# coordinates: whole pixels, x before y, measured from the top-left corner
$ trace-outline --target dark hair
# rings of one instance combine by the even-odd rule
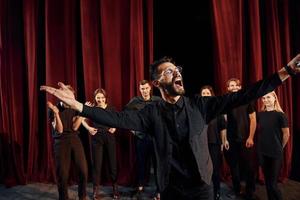
[[[150,85],[150,82],[147,80],[141,80],[139,83],[139,85],[143,85],[148,84]]]
[[[99,93],[103,94],[103,95],[106,99],[106,104],[108,101],[108,99],[106,91],[102,88],[99,88],[95,90],[94,93],[94,101],[96,104],[95,99],[96,95]]]
[[[202,94],[201,94],[204,89],[208,89],[213,97],[214,95],[215,97],[215,94],[212,87],[209,85],[204,85],[206,86],[202,86],[200,90],[200,94],[202,97]]]
[[[172,58],[168,57],[167,58],[166,56],[162,58],[153,62],[154,63],[150,64],[150,72],[151,80],[156,80],[158,77],[159,79],[158,74],[158,66],[164,63],[169,62],[175,64]]]
[[[235,78],[233,78],[229,79],[226,83],[227,87],[229,87],[230,82],[232,82],[233,81],[234,83],[235,81],[238,86],[241,86],[241,81],[239,79]]]

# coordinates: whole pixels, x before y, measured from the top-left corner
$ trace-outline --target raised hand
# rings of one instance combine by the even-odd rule
[[[75,97],[73,91],[68,88],[64,83],[60,82],[58,84],[59,88],[55,88],[50,86],[46,86],[44,85],[40,86],[40,90],[43,91],[45,91],[50,94],[53,95],[68,105],[73,109],[81,112],[83,108],[83,105],[75,99]]]
[[[86,104],[84,105],[90,106],[88,107],[93,107],[94,105],[94,104],[88,101],[84,103]]]
[[[288,64],[288,66],[294,71],[292,72],[299,73],[300,71],[300,54],[299,54],[291,60]]]
[[[59,113],[59,109],[49,101],[47,103],[48,108],[52,110],[54,114],[58,114]]]

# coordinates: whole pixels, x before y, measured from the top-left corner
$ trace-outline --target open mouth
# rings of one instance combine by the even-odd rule
[[[182,80],[177,80],[173,83],[177,86],[178,86],[182,87],[183,85],[183,84]]]

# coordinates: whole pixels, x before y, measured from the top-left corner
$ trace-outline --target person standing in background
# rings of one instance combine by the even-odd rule
[[[220,169],[222,161],[222,154],[221,152],[224,148],[228,150],[229,148],[229,144],[227,140],[226,131],[226,123],[224,115],[220,115],[214,119],[209,123],[207,131],[208,143],[209,152],[212,160],[213,167],[213,171],[212,178],[214,190],[214,200],[221,200],[220,187]],[[215,96],[212,86],[206,85],[200,88],[200,95],[204,97],[207,96]]]
[[[262,168],[265,180],[265,184],[267,192],[268,200],[283,200],[280,190],[277,185],[278,176],[281,168],[283,157],[283,151],[289,139],[290,134],[288,124],[288,120],[281,107],[278,100],[276,93],[273,91],[262,97],[262,111],[258,113],[258,147],[257,149],[259,157],[259,162]]]
[[[227,121],[227,137],[229,142],[230,148],[224,154],[227,161],[229,165],[232,178],[233,189],[233,193],[229,193],[227,196],[234,199],[235,198],[242,195],[248,200],[254,199],[255,185],[255,178],[256,164],[255,151],[253,147],[254,143],[254,138],[256,126],[256,113],[254,107],[251,103],[249,103],[233,109],[226,113],[225,117]],[[236,93],[241,90],[241,81],[236,78],[232,78],[227,81],[227,89],[229,93]],[[242,194],[240,180],[241,182],[240,173],[241,169],[243,169],[246,185],[245,194]],[[242,164],[242,168],[241,167],[240,164]]]
[[[92,146],[93,180],[93,196],[94,200],[100,199],[99,188],[100,190],[101,173],[103,162],[103,151],[107,152],[108,156],[107,155],[108,160],[110,175],[111,179],[113,183],[113,198],[118,200],[119,196],[117,181],[117,166],[116,151],[116,147],[115,134],[116,128],[108,127],[93,121],[91,127],[87,122],[85,118],[82,122],[83,126],[87,129],[91,136],[92,140]],[[107,94],[105,90],[101,88],[97,88],[94,93],[94,103],[85,103],[88,105],[98,107],[110,111],[114,111],[113,107],[109,106],[107,102]]]
[[[86,200],[87,198],[86,188],[87,184],[88,172],[87,163],[83,147],[80,139],[78,135],[79,133],[78,128],[80,127],[83,117],[79,116],[77,112],[61,101],[55,106],[48,100],[47,105],[49,109],[49,118],[51,123],[52,131],[52,136],[54,140],[54,150],[56,169],[57,183],[59,198],[59,200],[69,200],[68,191],[68,183],[69,173],[71,162],[71,158],[73,157],[76,165],[79,169],[79,173],[78,194],[80,200]],[[66,86],[72,93],[75,97],[73,88],[69,85]]]
[[[155,182],[157,185],[156,176],[156,164],[154,152],[153,142],[149,134],[139,131],[131,130],[135,137],[135,148],[136,152],[137,170],[138,186],[135,192],[138,196],[144,191],[144,187],[146,184],[146,178],[151,168],[151,162],[152,160],[155,176]],[[129,103],[125,106],[125,110],[139,110],[143,109],[146,105],[155,103],[161,100],[161,98],[156,96],[152,96],[152,88],[148,80],[143,80],[139,82],[139,89],[141,96],[137,96],[132,98]],[[156,198],[159,198],[159,191],[157,191]]]

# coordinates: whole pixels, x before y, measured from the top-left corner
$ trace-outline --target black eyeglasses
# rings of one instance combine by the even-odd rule
[[[181,73],[182,73],[182,67],[181,66],[177,66],[174,68],[170,67],[166,69],[163,71],[162,71],[161,75],[169,76],[174,73],[174,71]]]

